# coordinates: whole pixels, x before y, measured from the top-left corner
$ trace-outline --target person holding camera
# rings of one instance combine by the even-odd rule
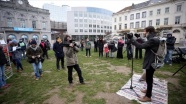
[[[42,58],[43,52],[41,48],[37,46],[37,42],[34,40],[32,40],[30,44],[32,45],[27,49],[26,55],[28,58],[29,63],[31,63],[32,64],[35,75],[36,80],[40,80],[39,79],[42,75]]]
[[[55,52],[56,60],[56,65],[58,72],[60,69],[59,63],[61,59],[61,65],[62,69],[65,69],[64,64],[64,58],[63,45],[62,41],[60,37],[58,37],[57,36],[56,41],[53,46],[53,51]]]
[[[79,82],[82,84],[86,84],[84,82],[84,80],[82,76],[82,72],[79,66],[78,61],[77,52],[79,52],[79,48],[73,43],[71,41],[71,37],[68,35],[67,35],[64,40],[64,44],[65,44],[63,48],[66,59],[66,63],[68,70],[68,79],[70,86],[73,84],[73,80],[72,76],[73,68],[75,69],[77,73],[79,78]],[[67,44],[69,45],[66,45]]]
[[[171,67],[172,65],[172,55],[175,48],[174,46],[176,39],[174,36],[173,37],[171,33],[168,33],[167,36],[166,44],[167,46],[167,53],[165,57],[165,61],[164,59],[165,63],[166,63],[170,65]]]
[[[133,35],[132,37],[129,33],[128,39],[129,38],[131,43],[138,48],[147,50],[145,52],[145,53],[143,65],[143,69],[146,69],[146,77],[147,89],[143,90],[141,90],[141,92],[146,93],[144,97],[138,98],[139,101],[143,102],[147,102],[151,101],[152,92],[153,82],[153,76],[155,69],[151,66],[152,62],[153,64],[155,60],[155,54],[152,52],[155,52],[156,53],[158,49],[160,42],[158,38],[154,38],[156,37],[155,28],[153,26],[149,26],[145,28],[145,34],[147,35],[147,39],[149,39],[144,43],[142,43],[142,44],[133,39]]]

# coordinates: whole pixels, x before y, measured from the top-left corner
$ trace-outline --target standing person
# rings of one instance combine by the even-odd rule
[[[104,46],[104,52],[106,56],[106,58],[109,57],[109,52],[108,43],[105,43]]]
[[[99,51],[99,57],[103,57],[103,50],[104,46],[103,39],[100,38],[98,43]]]
[[[172,65],[172,55],[175,48],[174,46],[176,39],[174,36],[173,37],[171,33],[168,33],[167,36],[166,44],[167,46],[167,53],[165,57],[165,61],[164,59],[165,63],[166,63],[170,65],[171,67]]]
[[[43,52],[42,58],[43,57],[44,59],[46,55],[47,59],[50,59],[48,57],[47,50],[47,46],[44,41],[45,40],[41,40],[41,42],[39,46],[40,46]]]
[[[22,62],[21,64],[22,52],[21,47],[18,47],[18,43],[17,40],[14,39],[14,41],[13,39],[11,44],[12,44],[11,52],[12,50],[12,59],[16,62],[17,72],[21,72],[22,69],[23,71]],[[14,48],[15,48],[15,49],[14,50]],[[21,69],[21,70],[20,71],[20,69]]]
[[[80,42],[81,46],[81,51],[83,51],[84,45],[85,41],[84,43],[83,37]]]
[[[55,52],[56,60],[56,66],[58,71],[60,70],[60,66],[59,63],[61,59],[61,65],[62,69],[65,69],[64,64],[64,58],[63,45],[62,41],[60,37],[58,37],[57,36],[56,41],[53,46],[53,51]]]
[[[26,45],[23,41],[23,39],[20,39],[18,45],[20,47],[21,47],[22,54],[24,59],[26,58],[26,52],[25,54],[26,49]]]
[[[156,53],[158,49],[159,45],[160,42],[158,38],[153,38],[156,36],[155,29],[153,26],[149,26],[145,28],[145,34],[147,35],[147,39],[148,39],[145,43],[141,44],[136,41],[133,39],[131,39],[131,43],[137,47],[138,48],[144,49],[146,50],[145,53],[143,65],[143,69],[146,69],[146,77],[147,89],[143,90],[140,90],[144,93],[146,93],[144,97],[138,98],[139,101],[143,102],[147,102],[151,101],[152,92],[153,82],[153,76],[155,69],[151,66],[152,62],[153,64],[155,60],[155,54],[152,52],[155,52]]]
[[[84,80],[82,76],[82,72],[80,68],[78,63],[77,52],[79,52],[79,48],[72,43],[70,43],[71,37],[68,35],[67,35],[64,40],[65,44],[69,44],[68,48],[67,46],[63,46],[65,47],[63,48],[66,59],[66,63],[68,70],[68,80],[70,85],[74,84],[73,83],[72,73],[74,67],[74,69],[75,69],[77,73],[79,78],[79,82],[82,84],[84,84]]]
[[[108,46],[110,55],[110,59],[111,58],[115,57],[113,56],[113,52],[117,51],[117,47],[116,49],[114,41],[110,41],[109,45]]]
[[[91,57],[91,50],[90,52],[91,48],[91,44],[88,38],[87,38],[85,42],[86,53],[86,57]]]
[[[43,54],[43,52],[41,48],[37,46],[37,42],[34,40],[32,40],[30,44],[32,45],[28,48],[27,49],[26,55],[28,58],[29,63],[31,63],[32,64],[35,75],[35,79],[38,80],[39,80],[39,79],[42,75],[42,66],[41,57]]]
[[[138,52],[139,54],[139,59],[142,59],[142,49],[136,47],[135,52],[135,58],[138,59]],[[140,34],[136,34],[136,38],[138,38],[136,40],[137,42],[142,44],[144,41],[143,40],[140,36]]]
[[[47,59],[49,59],[48,54],[48,50],[50,50],[51,45],[48,39],[43,40],[45,41],[46,47],[46,53]]]
[[[2,47],[0,43],[0,88],[3,89],[7,88],[11,85],[6,83],[5,74],[5,63],[7,67],[8,65],[9,67],[9,64],[3,51],[3,45]]]
[[[126,44],[127,44],[126,48],[127,52],[127,56],[128,60],[132,60],[131,59],[133,56],[132,46],[130,41],[127,37],[125,43]]]
[[[94,52],[97,52],[98,42],[97,43],[97,38],[95,38],[94,41]]]
[[[118,41],[118,45],[117,58],[118,58],[122,59],[123,57],[123,50],[124,42],[121,37]]]

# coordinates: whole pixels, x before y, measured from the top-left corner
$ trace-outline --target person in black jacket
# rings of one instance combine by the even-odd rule
[[[167,36],[166,44],[167,46],[167,54],[166,54],[164,62],[170,64],[168,65],[172,66],[172,55],[175,48],[174,46],[176,39],[174,36],[173,37],[171,33],[168,33]]]
[[[95,38],[94,41],[94,52],[97,52],[98,42],[97,38]]]
[[[9,64],[7,60],[3,51],[3,48],[0,44],[0,88],[4,89],[10,86],[10,84],[6,84],[5,75],[5,65],[4,67],[5,63],[8,67],[9,65]]]
[[[103,39],[100,38],[98,42],[99,52],[99,57],[103,57],[103,50],[104,44]]]
[[[127,52],[127,56],[128,60],[132,60],[131,59],[133,56],[133,54],[131,42],[127,37],[125,43],[126,44],[127,44],[126,48]]]
[[[147,42],[141,44],[136,41],[133,39],[130,40],[132,44],[136,46],[138,48],[144,49],[146,50],[145,53],[143,65],[143,69],[146,69],[146,77],[147,89],[143,90],[140,90],[144,93],[145,93],[147,94],[143,97],[137,99],[142,102],[147,102],[151,101],[152,92],[153,82],[153,76],[155,69],[151,66],[152,62],[153,64],[155,60],[155,54],[151,51],[154,51],[156,53],[158,49],[159,45],[160,42],[158,38],[154,38],[156,35],[155,30],[153,26],[150,26],[145,28],[145,34],[147,35],[148,41],[145,41]]]
[[[121,37],[118,41],[118,45],[117,58],[122,59],[123,59],[123,50],[124,42]]]
[[[135,58],[138,59],[138,52],[139,54],[139,59],[142,59],[142,49],[136,47],[135,54]],[[135,34],[135,35],[137,39],[136,40],[137,42],[142,44],[144,41],[143,40],[140,36],[140,34]]]
[[[61,65],[62,69],[65,69],[64,64],[64,58],[63,45],[62,41],[60,37],[58,37],[57,36],[56,41],[53,46],[53,51],[55,52],[56,60],[56,64],[57,70],[61,70],[60,69],[59,63],[61,59]]]

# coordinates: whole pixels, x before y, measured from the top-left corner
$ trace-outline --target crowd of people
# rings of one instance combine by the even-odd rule
[[[142,49],[146,49],[145,50],[143,65],[143,69],[145,69],[147,88],[148,89],[140,90],[145,93],[147,94],[143,97],[139,98],[139,100],[143,102],[150,101],[151,101],[152,92],[153,76],[155,69],[150,65],[154,62],[155,56],[155,54],[151,51],[157,52],[159,44],[159,41],[155,38],[153,37],[156,37],[156,33],[154,27],[150,26],[146,28],[145,29],[145,34],[147,38],[147,41],[145,41],[141,38],[139,34],[137,34],[135,39],[132,37],[127,37],[125,40],[121,38],[117,40],[117,47],[115,46],[116,42],[114,41],[106,42],[108,41],[103,40],[103,38],[98,38],[100,39],[95,38],[94,43],[94,52],[98,52],[99,53],[98,57],[103,57],[104,53],[106,58],[110,57],[113,58],[113,52],[117,52],[116,58],[121,59],[123,59],[123,53],[124,45],[126,44],[127,57],[129,60],[134,57],[133,56],[133,49],[132,45],[136,47],[135,56],[136,59],[141,59],[143,58],[142,53]],[[8,47],[6,51],[10,53],[9,54],[10,59],[14,64],[16,66],[17,72],[20,72],[24,70],[21,60],[26,58],[27,57],[29,63],[31,63],[35,74],[35,79],[38,80],[43,76],[42,69],[42,64],[44,61],[46,55],[47,60],[48,58],[49,60],[48,54],[48,50],[50,50],[50,46],[51,46],[50,42],[47,40],[41,40],[41,44],[37,44],[37,41],[33,39],[28,42],[28,44],[24,43],[23,38],[18,41],[14,39],[12,40],[9,39],[7,42],[8,43],[7,47]],[[89,38],[83,39],[80,42],[80,47],[79,47],[74,43],[70,40],[72,40],[70,36],[66,35],[64,39],[64,40],[59,37],[56,38],[56,42],[53,45],[53,50],[55,54],[56,60],[56,70],[65,69],[65,65],[64,63],[66,57],[66,66],[68,70],[68,77],[69,85],[73,85],[73,76],[72,78],[73,67],[77,72],[79,79],[80,84],[85,84],[81,69],[78,63],[78,59],[77,54],[79,52],[79,48],[83,51],[85,47],[86,53],[85,57],[91,57],[91,50],[92,46],[90,40],[89,42]],[[4,66],[10,66],[5,56],[5,51],[1,45],[0,47],[0,87],[2,88],[6,88],[10,85],[6,83],[4,73]],[[175,36],[174,38],[170,32],[168,35],[167,33],[167,54],[165,58],[164,62],[170,64],[168,65],[172,65],[172,54],[174,49],[174,45],[176,40]],[[60,62],[61,60],[61,65],[59,64]]]

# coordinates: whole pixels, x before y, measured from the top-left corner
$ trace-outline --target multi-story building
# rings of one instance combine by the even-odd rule
[[[67,22],[67,11],[70,11],[72,9],[67,5],[57,6],[53,4],[44,4],[43,7],[43,9],[45,9],[49,10],[50,14],[50,17],[51,21],[62,22]]]
[[[71,11],[68,11],[67,16],[67,33],[72,36],[73,39],[79,40],[86,37],[89,37],[90,40],[92,40],[96,37],[102,36],[106,34],[106,33],[110,33],[112,29],[112,13],[111,11],[99,8],[91,7],[73,7],[72,6]]]
[[[29,0],[10,0],[8,1],[0,1],[0,32],[1,34],[5,40],[8,38],[14,39],[18,39],[16,40],[23,38],[26,42],[31,39],[34,39],[38,41],[38,43],[41,39],[46,38],[50,41],[51,39],[51,34],[50,19],[50,15],[48,10],[36,8],[31,6],[28,1]]]
[[[177,44],[181,39],[185,39],[186,37],[186,1],[184,0],[150,0],[145,2],[137,4],[133,4],[130,6],[126,7],[118,12],[113,14],[112,21],[113,25],[112,23],[113,28],[112,30],[113,34],[117,35],[125,33],[130,32],[136,33],[137,32],[141,34],[142,36],[145,27],[149,26],[153,26],[156,28],[157,32],[159,32],[161,36],[166,33],[171,33],[177,38],[176,40]]]

